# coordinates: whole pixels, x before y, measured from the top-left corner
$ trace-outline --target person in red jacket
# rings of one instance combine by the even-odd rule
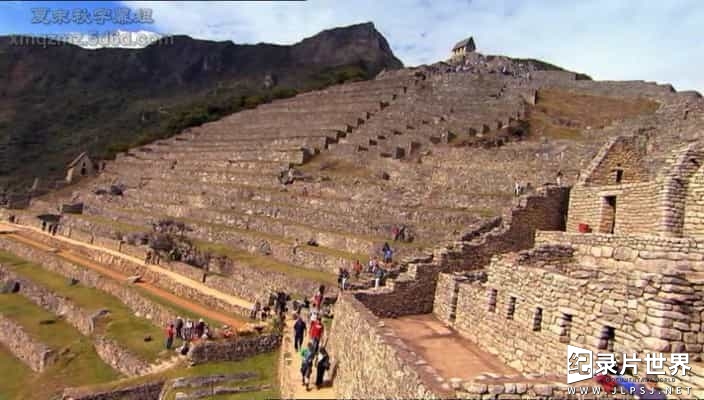
[[[170,324],[166,331],[166,337],[167,335],[166,342],[166,350],[170,350],[173,344],[175,329],[173,324]]]
[[[316,319],[312,321],[309,329],[310,333],[311,340],[313,344],[314,348],[314,352],[317,352],[320,344],[321,339],[324,333],[324,327],[320,320],[316,318]]]

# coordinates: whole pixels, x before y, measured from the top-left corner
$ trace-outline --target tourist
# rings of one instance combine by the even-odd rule
[[[389,263],[392,262],[393,256],[393,250],[387,245],[386,245],[383,251],[385,253],[383,254],[384,258],[383,260],[385,263]]]
[[[371,258],[368,264],[368,272],[373,274],[375,273],[377,268],[378,268],[378,260],[376,256],[375,256]]]
[[[384,278],[385,272],[383,268],[379,267],[377,267],[374,276],[375,274],[375,289],[379,288],[383,278]]]
[[[166,342],[166,349],[169,350],[172,348],[175,333],[174,324],[170,324],[166,332],[167,337]]]
[[[389,246],[388,242],[385,242],[382,248],[382,254],[388,252],[386,251],[390,250],[390,244]]]
[[[175,322],[175,329],[176,335],[179,339],[184,340],[183,331],[184,322],[182,318],[179,316],[177,316]]]
[[[346,290],[348,281],[349,281],[350,275],[349,271],[345,268],[343,268],[342,283],[342,289],[343,291]]]
[[[339,268],[338,273],[337,281],[338,283],[338,288],[342,289],[343,276],[344,276],[343,268]]]
[[[149,249],[146,253],[145,258],[145,264],[149,264],[151,263],[152,255],[152,251],[150,250]]]
[[[359,260],[356,260],[354,264],[353,265],[353,269],[355,277],[355,279],[359,279],[359,277],[362,271],[362,265]]]
[[[189,341],[192,339],[194,323],[189,319],[187,319],[185,323],[184,332],[184,340]]]
[[[306,328],[306,324],[301,317],[300,314],[296,314],[296,320],[293,327],[294,331],[294,347],[296,351],[299,351],[303,340]]]
[[[557,172],[556,179],[556,184],[559,186],[563,185],[562,184],[562,179],[563,175],[561,170]]]
[[[265,320],[270,317],[269,316],[271,311],[271,308],[267,305],[262,308],[260,318],[262,319],[260,320]]]
[[[398,227],[396,226],[395,225],[392,229],[392,237],[394,241],[397,241],[399,237],[399,233],[400,231]]]
[[[325,285],[320,285],[317,293],[314,297],[315,302],[315,306],[318,310],[319,309],[321,308],[325,298],[324,293],[325,295]]]
[[[283,320],[285,317],[287,298],[287,297],[286,293],[282,292],[278,292],[276,298],[275,309],[280,318]]]
[[[326,347],[322,347],[318,355],[316,367],[316,379],[315,383],[316,389],[320,389],[323,384],[325,372],[330,368],[329,356],[325,348]]]
[[[311,325],[309,330],[310,332],[311,341],[314,346],[314,351],[317,352],[321,340],[324,333],[324,326],[319,318],[315,318],[315,319],[311,321]]]
[[[257,299],[253,305],[250,315],[250,319],[255,320],[256,320],[261,308],[261,304],[259,300],[258,301]]]
[[[203,336],[205,329],[205,323],[203,319],[201,318],[195,327],[195,336],[196,338],[200,338]]]
[[[402,225],[399,230],[398,237],[398,239],[404,242],[406,242],[408,241],[407,234],[407,230],[405,225]]]
[[[308,346],[301,350],[301,356],[302,360],[301,367],[302,383],[309,391],[309,385],[310,377],[312,370],[312,366],[315,354],[314,348],[314,344],[311,342],[309,342]]]

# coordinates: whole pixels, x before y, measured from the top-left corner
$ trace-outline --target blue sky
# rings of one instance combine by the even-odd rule
[[[362,22],[372,21],[388,40],[396,55],[408,66],[444,59],[453,43],[469,35],[474,36],[479,52],[542,59],[572,70],[586,73],[597,79],[639,79],[673,83],[678,90],[694,89],[704,92],[704,75],[700,72],[704,61],[704,41],[701,34],[704,23],[704,1],[693,0],[642,1],[620,0],[584,0],[577,2],[554,0],[359,0],[352,1],[313,0],[305,2],[156,2],[140,1],[118,2],[7,2],[0,5],[0,34],[20,33],[99,32],[115,29],[132,30],[150,30],[166,34],[187,34],[197,38],[245,43],[268,42],[290,44],[328,28]],[[140,8],[152,9],[154,24],[106,25],[86,24],[32,24],[32,7],[65,9],[130,7],[133,11]]]

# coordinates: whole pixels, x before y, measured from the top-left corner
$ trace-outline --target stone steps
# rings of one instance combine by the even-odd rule
[[[216,161],[252,161],[281,162],[297,164],[302,164],[307,161],[310,156],[308,152],[300,149],[282,150],[268,150],[255,149],[251,150],[244,150],[236,152],[209,152],[206,157],[201,157],[201,160]],[[188,157],[190,153],[186,152],[150,153],[152,152],[139,152],[139,158],[146,160],[180,160]]]
[[[246,254],[243,261],[240,256],[235,259],[245,268],[257,268],[267,259],[276,260],[278,269],[296,276],[305,270],[313,270],[328,274],[328,282],[340,268],[348,268],[356,258],[365,263],[368,256],[319,246],[307,246],[303,239],[294,253],[294,242],[289,239],[261,233],[253,230],[247,231],[208,220],[208,221],[189,218],[177,218],[183,221],[192,229],[187,236],[201,241],[225,246],[232,249],[235,253]],[[149,223],[161,219],[171,218],[165,214],[150,214],[149,219],[133,210],[112,207],[100,209],[90,209],[91,214],[70,216],[64,220],[67,226],[110,237],[117,232],[125,233],[123,228],[128,226],[137,231],[150,231]],[[269,256],[264,255],[260,251],[262,245],[268,246]],[[118,220],[120,225],[115,227],[112,217]],[[112,218],[105,218],[106,214]]]
[[[273,104],[268,107],[263,107],[257,108],[257,115],[264,115],[274,117],[278,115],[285,116],[296,116],[303,113],[322,114],[341,114],[354,113],[356,114],[368,112],[376,112],[381,110],[385,107],[387,103],[380,101],[366,101],[342,103],[332,103],[327,101],[330,99],[320,99],[312,102],[295,102],[287,104]]]
[[[206,242],[220,244],[252,254],[248,257],[260,258],[265,256],[259,251],[263,243],[270,248],[270,256],[284,266],[288,265],[291,270],[310,269],[327,273],[332,276],[342,267],[348,268],[355,259],[366,260],[366,256],[350,253],[340,250],[318,246],[306,246],[307,237],[301,238],[299,247],[293,252],[294,243],[291,239],[266,233],[261,233],[256,230],[246,230],[212,219],[199,219],[194,216],[186,215],[176,219],[183,221],[192,229],[186,236]],[[108,235],[117,229],[108,221],[102,221],[98,219],[108,215],[119,220],[121,224],[133,225],[136,230],[141,224],[144,231],[150,230],[149,222],[155,222],[160,219],[174,218],[169,214],[165,213],[161,210],[153,210],[148,216],[136,213],[132,210],[112,207],[99,209],[93,208],[89,209],[88,219],[91,223],[92,230]],[[69,217],[68,221],[81,218],[81,215]]]
[[[330,284],[336,282],[333,275],[276,262],[273,258],[254,255],[227,249],[227,254],[232,261],[228,275],[218,274],[217,266],[213,267],[214,275],[209,276],[204,285],[227,295],[253,301],[267,297],[270,293],[282,290],[295,293],[309,293],[316,290],[321,283]],[[40,233],[22,232],[33,239],[54,247],[67,245],[59,239],[61,234],[82,242],[106,244],[110,241],[114,244],[118,242],[110,238],[111,232],[110,221],[91,217],[90,221],[86,220],[89,216],[68,215],[59,230],[58,237],[51,237]],[[202,277],[202,270],[182,263],[176,263],[163,260],[159,267],[183,276],[199,283]],[[96,252],[84,253],[81,246],[73,246],[72,252],[83,255],[89,259],[95,258]],[[169,285],[162,285],[163,279],[154,282],[165,290],[173,291]],[[249,308],[235,312],[239,315],[248,315]],[[202,304],[218,303],[217,299],[212,298]],[[330,290],[334,293],[336,288],[331,285]],[[207,297],[213,296],[202,294]]]
[[[435,226],[430,225],[454,226],[475,221],[475,216],[467,213],[452,211],[427,210],[422,207],[416,210],[400,209],[396,212],[392,208],[376,209],[371,206],[354,208],[340,204],[335,207],[333,200],[318,204],[316,200],[301,202],[306,197],[277,196],[264,193],[257,195],[256,189],[249,190],[236,186],[229,188],[224,182],[218,185],[198,183],[191,181],[183,181],[184,187],[174,192],[173,188],[178,182],[152,180],[144,185],[144,190],[139,192],[129,190],[125,193],[124,198],[135,203],[150,203],[171,204],[179,208],[190,207],[219,209],[233,212],[237,210],[244,214],[270,214],[276,209],[280,217],[298,221],[305,221],[308,225],[318,226],[322,229],[327,226],[338,226],[361,235],[370,235],[382,238],[388,236],[392,225],[405,224],[421,237],[437,234]],[[357,221],[375,221],[375,224],[361,224]]]
[[[306,147],[312,147],[320,149],[325,148],[327,143],[338,138],[339,134],[336,131],[333,135],[305,136],[297,136],[281,138],[238,137],[233,136],[230,140],[211,140],[206,133],[191,140],[185,140],[175,141],[168,143],[157,143],[152,148],[156,150],[156,148],[187,149],[191,151],[212,151],[221,148],[235,151],[241,148],[259,146],[266,146],[269,148],[276,148],[281,147],[290,148],[295,146]]]
[[[138,223],[147,224],[147,220],[167,215],[184,220],[202,221],[255,234],[258,233],[292,243],[297,239],[305,243],[309,238],[315,238],[320,245],[352,253],[369,254],[369,250],[380,244],[383,240],[359,235],[352,232],[344,233],[331,233],[313,226],[301,225],[293,221],[269,217],[265,215],[250,215],[233,211],[227,211],[210,208],[185,206],[161,202],[139,207],[140,201],[131,202],[113,203],[107,204],[93,203],[86,206],[86,213],[117,218],[126,218]]]
[[[214,144],[210,144],[206,138],[201,137],[200,140],[190,143],[186,142],[182,142],[177,146],[155,146],[142,148],[142,151],[153,154],[175,153],[182,156],[195,155],[191,153],[203,153],[210,154],[224,152],[234,153],[259,150],[264,149],[271,151],[287,151],[304,148],[315,149],[324,149],[327,142],[327,138],[320,138],[316,140],[305,140],[301,139],[295,140],[288,140],[284,143],[280,144],[265,141],[252,143],[248,142],[242,142]]]
[[[127,170],[138,170],[143,171],[147,168],[162,169],[168,169],[173,166],[182,170],[213,170],[225,172],[233,171],[234,172],[260,172],[266,174],[277,174],[282,170],[288,167],[288,163],[273,161],[230,161],[226,160],[216,161],[205,161],[197,159],[188,159],[178,160],[176,164],[171,160],[147,160],[137,157],[123,157],[118,160],[107,164],[106,171],[119,173],[123,167]]]

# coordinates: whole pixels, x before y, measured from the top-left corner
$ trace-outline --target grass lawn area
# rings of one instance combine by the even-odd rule
[[[37,376],[28,366],[18,359],[4,346],[0,345],[0,378],[0,400],[13,400],[18,398],[18,394],[31,382],[35,380]]]
[[[250,265],[254,268],[263,268],[283,273],[292,276],[312,280],[323,283],[336,283],[336,276],[320,271],[318,271],[299,267],[281,262],[276,260],[272,257],[266,257],[253,254],[243,250],[234,249],[222,244],[208,242],[189,238],[202,250],[228,256],[234,260]],[[110,226],[122,232],[132,232],[147,231],[148,227],[141,227],[124,223],[118,223],[115,221],[95,216],[77,215],[76,218],[83,218],[99,224]],[[231,229],[227,226],[182,218],[173,218],[177,220],[190,224],[200,224],[208,226],[212,229]]]
[[[58,391],[66,387],[111,381],[120,377],[120,374],[102,361],[93,349],[91,340],[83,336],[74,328],[62,320],[56,320],[55,316],[35,305],[20,295],[14,294],[1,294],[0,299],[0,313],[21,325],[28,334],[57,351],[61,356],[58,362],[36,377],[34,381],[42,384],[24,385],[16,394],[15,399],[49,399]],[[52,323],[40,324],[40,321],[55,321]]]
[[[68,279],[61,275],[45,270],[41,266],[26,261],[6,252],[0,252],[0,262],[19,275],[32,281],[56,294],[70,299],[79,306],[90,311],[97,311],[105,308],[111,312],[106,319],[107,323],[99,327],[99,331],[107,337],[115,339],[127,348],[147,361],[151,362],[159,358],[162,353],[166,353],[162,343],[163,329],[154,325],[151,321],[135,316],[130,309],[117,298],[102,291],[79,284],[71,286],[67,284]],[[154,340],[146,342],[142,339],[149,334]]]
[[[267,257],[254,254],[245,251],[232,248],[226,245],[195,240],[194,242],[200,249],[229,257],[233,260],[241,262],[252,266],[252,268],[263,268],[304,279],[308,279],[318,282],[330,284],[336,284],[337,280],[335,275],[320,271],[295,266],[283,263],[271,257]]]
[[[137,290],[142,296],[151,300],[156,303],[173,310],[175,316],[179,316],[185,319],[197,320],[201,318],[211,327],[218,327],[224,324],[221,322],[204,317],[185,309],[166,300],[138,286],[132,288]],[[238,318],[238,316],[228,312],[228,316],[232,318]],[[241,321],[245,321],[243,317]]]
[[[189,367],[183,366],[159,373],[147,376],[126,379],[105,384],[91,385],[84,388],[92,391],[113,389],[127,387],[146,382],[162,379],[170,379],[180,377],[206,376],[220,374],[228,375],[243,372],[256,372],[258,376],[248,380],[240,381],[235,385],[258,385],[267,384],[271,385],[271,389],[258,392],[223,395],[211,398],[234,400],[261,400],[279,398],[277,369],[279,362],[279,351],[258,355],[241,361],[233,362],[223,362],[204,364]],[[166,396],[166,400],[173,400],[175,395],[173,391]],[[186,389],[179,389],[179,391],[189,391]]]

